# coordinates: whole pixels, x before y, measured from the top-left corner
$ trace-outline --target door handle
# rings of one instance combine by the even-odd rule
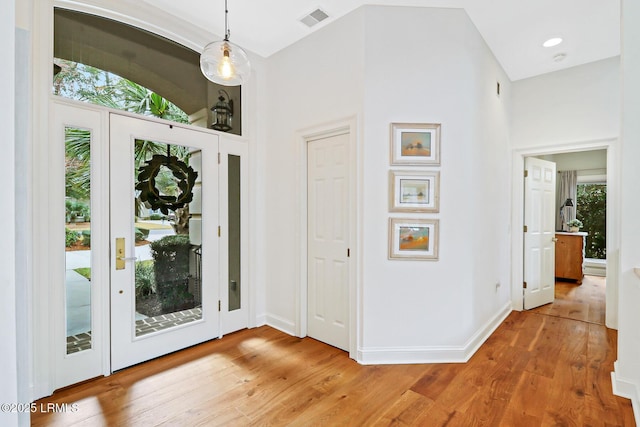
[[[116,238],[115,247],[116,251],[115,255],[116,263],[116,270],[120,270],[125,269],[125,261],[133,261],[137,260],[137,257],[125,257],[125,238]]]
[[[554,243],[558,241],[558,238],[554,237],[553,239],[552,237],[552,240]]]

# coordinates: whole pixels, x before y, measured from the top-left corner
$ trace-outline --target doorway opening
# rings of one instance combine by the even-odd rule
[[[617,293],[617,275],[612,267],[615,263],[615,251],[609,250],[615,246],[612,231],[612,222],[608,219],[612,217],[616,205],[615,192],[611,185],[616,179],[615,170],[611,168],[615,155],[615,141],[606,141],[559,148],[556,150],[536,153],[532,152],[523,152],[516,154],[514,161],[524,166],[525,157],[535,157],[556,162],[558,173],[565,171],[574,171],[577,178],[574,184],[576,193],[570,197],[576,202],[567,208],[562,202],[557,202],[555,208],[558,215],[563,208],[567,221],[574,218],[588,224],[588,228],[579,230],[585,237],[582,249],[581,274],[587,283],[596,282],[604,288],[606,305],[605,324],[609,327],[615,328],[617,315],[617,305],[615,300]],[[555,282],[563,286],[579,286],[577,279],[567,282]],[[566,201],[566,196],[558,193],[558,200]],[[598,213],[590,215],[597,205]],[[523,219],[526,208],[523,203],[522,207]],[[564,231],[558,222],[556,229]],[[587,244],[586,236],[593,236]],[[600,259],[586,255],[596,254]],[[598,194],[584,194],[588,191]],[[558,289],[560,294],[565,291]]]

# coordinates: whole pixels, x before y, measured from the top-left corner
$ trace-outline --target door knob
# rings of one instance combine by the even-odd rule
[[[559,239],[555,237],[553,238],[552,239],[553,242],[557,242],[558,240]]]

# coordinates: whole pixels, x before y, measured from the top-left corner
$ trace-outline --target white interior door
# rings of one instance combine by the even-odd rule
[[[219,294],[218,247],[218,137],[210,133],[175,125],[110,114],[110,135],[111,299],[111,367],[113,371],[220,336],[218,301]],[[153,210],[154,205],[167,207],[174,202],[185,202],[184,207]],[[141,169],[149,164],[145,174]],[[191,192],[193,197],[184,197]]]
[[[308,174],[307,185],[308,237],[307,267],[308,281],[307,334],[312,337],[344,350],[349,350],[349,266],[348,258],[349,242],[349,133],[308,141]]]
[[[529,309],[553,302],[555,295],[555,204],[556,182],[556,163],[530,157],[525,159],[525,168],[527,172],[525,179],[525,203],[524,210],[525,214],[524,253],[524,308]]]

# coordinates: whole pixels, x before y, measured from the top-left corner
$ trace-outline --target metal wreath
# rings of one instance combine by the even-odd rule
[[[143,202],[148,202],[153,210],[159,209],[163,214],[167,215],[169,210],[174,210],[182,208],[193,200],[193,189],[198,173],[192,168],[175,156],[169,156],[154,154],[151,160],[147,161],[145,166],[139,167],[138,183],[135,188],[140,191],[140,200]],[[162,166],[166,167],[172,171],[174,177],[178,179],[178,187],[182,192],[177,196],[161,195],[159,190],[157,189],[155,180]]]

